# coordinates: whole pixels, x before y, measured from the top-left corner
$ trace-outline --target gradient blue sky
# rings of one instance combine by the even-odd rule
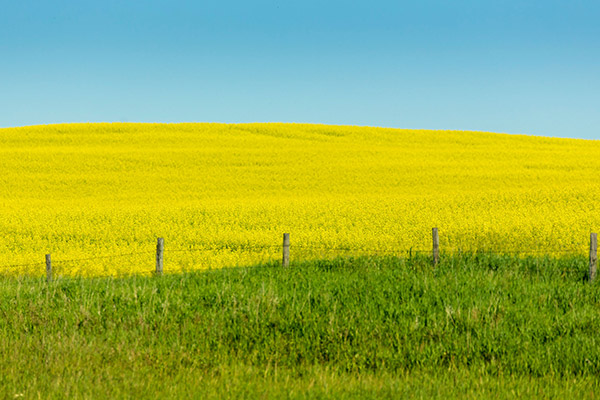
[[[600,139],[600,1],[455,0],[389,1],[290,1],[276,0],[248,1],[108,0],[98,1],[0,0],[0,127],[67,122],[299,122],[408,128],[472,130]]]

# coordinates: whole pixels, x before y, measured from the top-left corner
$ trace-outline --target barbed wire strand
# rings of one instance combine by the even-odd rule
[[[32,266],[45,266],[45,262],[40,262],[36,263],[24,264],[20,264],[6,265],[0,266],[0,268],[10,269],[11,268],[29,267]]]
[[[281,246],[273,245],[256,245],[254,246],[234,246],[236,247],[230,246],[231,247],[225,246],[219,246],[200,248],[191,248],[185,249],[181,248],[177,249],[165,249],[165,251],[172,252],[191,252],[214,251],[224,251],[228,250],[233,251],[239,251],[259,249],[281,248]]]
[[[588,249],[547,249],[525,250],[482,249],[466,250],[459,248],[444,249],[442,246],[439,253],[444,254],[467,256],[492,255],[498,256],[509,255],[521,256],[540,255],[550,256],[558,254],[568,255],[586,255]],[[331,247],[319,245],[291,245],[290,249],[333,252],[355,252],[357,256],[386,255],[396,255],[403,254],[410,255],[414,254],[431,253],[433,249],[408,248],[410,249],[384,249],[362,248],[340,247]],[[242,252],[249,250],[281,249],[281,245],[263,245],[225,246],[221,245],[209,247],[181,249],[183,248],[168,249],[167,252],[185,252],[190,253],[208,251],[221,251]],[[84,258],[61,260],[53,260],[53,266],[78,262],[91,261],[138,256],[149,256],[156,253],[148,251],[144,252],[127,253]],[[0,268],[4,270],[17,268],[40,267],[45,266],[45,262],[38,262],[34,263],[1,265]],[[126,273],[132,275],[141,274],[139,273]]]
[[[56,263],[68,263],[84,261],[93,261],[99,259],[119,258],[135,256],[136,255],[145,255],[156,254],[153,252],[139,252],[135,253],[127,253],[123,254],[109,255],[94,257],[85,258],[77,259],[72,259],[52,261],[53,265],[56,261]]]

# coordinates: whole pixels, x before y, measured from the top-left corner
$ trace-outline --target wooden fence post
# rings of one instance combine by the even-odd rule
[[[282,266],[285,267],[289,267],[289,248],[290,244],[289,233],[284,233],[283,236],[283,253]]]
[[[46,254],[45,256],[46,264],[46,274],[47,282],[51,282],[52,280],[52,271],[51,260],[51,256],[50,254]]]
[[[164,243],[164,239],[162,238],[158,238],[157,242],[156,259],[156,275],[162,275],[163,273],[163,265]]]
[[[589,267],[589,277],[590,281],[594,281],[596,277],[597,273],[597,233],[591,233],[590,238],[590,244]]]
[[[432,251],[433,259],[433,265],[435,266],[438,264],[439,260],[439,241],[438,228],[434,228],[432,229],[433,249],[433,253]]]

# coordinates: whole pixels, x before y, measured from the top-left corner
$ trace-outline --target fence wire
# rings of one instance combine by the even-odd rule
[[[217,245],[208,245],[201,243],[192,243],[185,247],[165,248],[165,273],[192,271],[193,270],[219,268],[225,266],[264,265],[281,261],[282,245],[223,244]],[[146,251],[80,258],[52,260],[52,276],[58,277],[63,276],[108,277],[148,276],[155,275],[156,251]],[[290,256],[293,261],[358,257],[393,257],[406,258],[432,256],[432,248],[426,249],[419,247],[401,249],[345,246],[328,246],[324,244],[292,245],[290,247]],[[537,249],[485,249],[467,250],[456,247],[439,247],[440,256],[461,257],[511,257],[528,259],[527,257],[546,257],[556,259],[563,257],[583,258],[589,256],[589,249],[577,248]],[[0,275],[21,276],[43,276],[47,273],[45,261],[31,263],[0,265]],[[573,264],[573,268],[564,269],[561,273],[566,274],[581,270],[581,266]]]

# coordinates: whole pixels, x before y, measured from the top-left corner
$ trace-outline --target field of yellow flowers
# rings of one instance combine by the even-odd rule
[[[474,132],[405,130],[362,127],[289,124],[70,124],[0,129],[0,265],[4,274],[44,274],[44,255],[52,252],[53,266],[60,274],[109,275],[152,272],[157,237],[165,237],[165,272],[249,264],[279,258],[282,232],[291,232],[292,259],[351,254],[403,254],[431,249],[431,227],[439,227],[441,251],[488,251],[529,254],[586,254],[590,232],[600,230],[600,142]]]

